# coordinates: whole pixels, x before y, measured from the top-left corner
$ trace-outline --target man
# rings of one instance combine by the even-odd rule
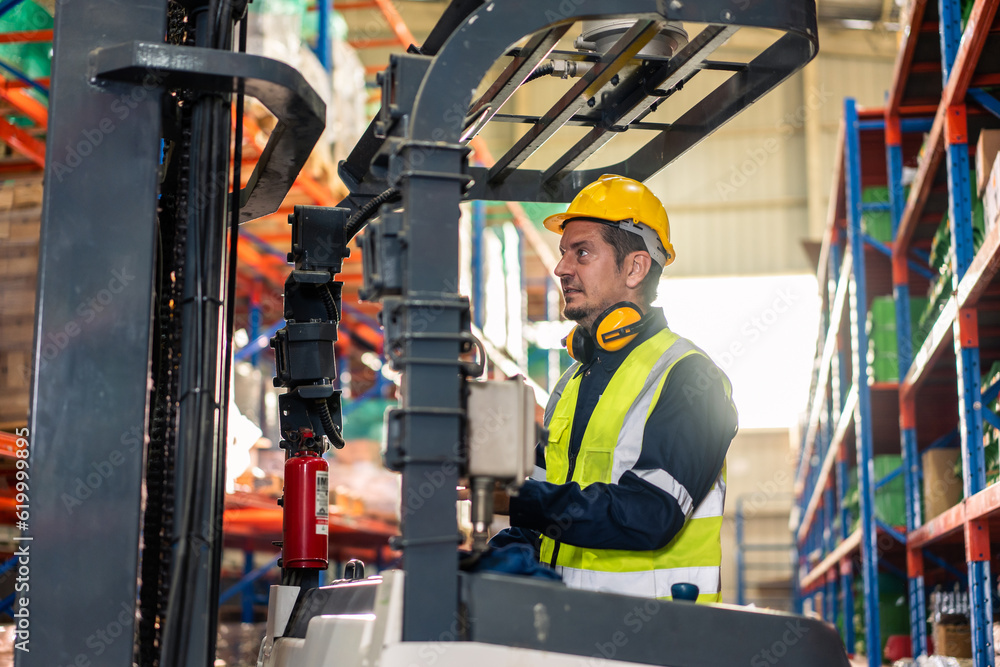
[[[566,213],[547,217],[545,227],[562,235],[560,250],[562,258],[554,271],[562,283],[566,317],[579,323],[566,342],[576,361],[561,378],[544,413],[549,442],[539,450],[536,472],[509,504],[511,530],[494,537],[493,546],[533,538],[541,561],[555,567],[571,587],[669,599],[673,584],[686,583],[699,587],[698,602],[720,602],[721,528],[725,489],[725,456],[736,430],[737,417],[728,380],[703,352],[668,329],[662,310],[651,308],[662,269],[674,260],[666,211],[645,185],[625,177],[606,175],[579,192]]]

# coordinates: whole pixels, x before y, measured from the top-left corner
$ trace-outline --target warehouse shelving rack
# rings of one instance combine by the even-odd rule
[[[975,667],[994,666],[990,524],[1000,523],[1000,485],[986,486],[983,423],[1000,428],[1000,418],[984,406],[996,397],[999,386],[981,389],[981,369],[1000,358],[1000,226],[990,229],[977,252],[974,242],[968,158],[982,128],[1000,127],[1000,104],[981,88],[1000,85],[1000,31],[995,24],[998,0],[977,0],[967,8],[965,28],[959,1],[911,2],[887,106],[880,120],[870,112],[858,112],[849,99],[845,105],[844,138],[835,190],[847,204],[848,236],[858,238],[861,205],[856,193],[860,174],[878,168],[863,151],[864,135],[880,128],[885,146],[885,172],[893,227],[891,274],[895,305],[900,379],[895,409],[874,407],[878,386],[857,392],[859,368],[847,402],[855,414],[836,414],[821,385],[827,374],[842,381],[844,374],[833,367],[844,358],[827,333],[820,358],[798,474],[800,563],[819,545],[816,508],[823,507],[822,529],[833,511],[843,512],[841,486],[846,470],[843,436],[853,426],[858,434],[861,529],[850,535],[842,530],[839,544],[799,581],[803,599],[810,599],[822,585],[829,594],[832,568],[841,564],[843,615],[851,614],[849,557],[859,550],[864,574],[868,646],[878,645],[877,572],[880,564],[898,568],[899,548],[886,549],[881,533],[904,545],[913,655],[927,654],[927,592],[933,585],[960,580],[970,592],[972,650]],[[906,498],[906,533],[876,523],[869,511],[878,482],[872,481],[871,457],[864,454],[880,422],[898,417],[899,445]],[[943,214],[948,213],[954,270],[951,293],[917,350],[911,346],[910,294],[923,291],[928,248]],[[961,440],[964,501],[924,523],[921,499],[921,452],[956,438]],[[854,273],[851,349],[856,360],[868,347],[861,316],[866,283],[846,261],[844,270]],[[824,242],[820,279],[835,272],[840,199],[833,198],[830,234]],[[916,167],[908,196],[903,187],[904,166]],[[838,484],[836,503],[828,487],[834,473]],[[839,283],[832,313],[844,304]],[[921,150],[920,132],[929,132]],[[869,664],[879,664],[878,656],[869,655]],[[849,622],[844,639],[851,645]],[[824,615],[834,611],[825,603]]]
[[[1000,65],[996,58],[1000,44],[995,23],[998,1],[976,0],[963,30],[959,2],[923,3],[913,9],[907,43],[898,62],[886,115],[886,126],[896,128],[900,115],[925,104],[927,93],[937,94],[932,126],[905,206],[900,185],[904,152],[899,146],[900,132],[894,132],[888,157],[893,189],[893,217],[899,222],[894,244],[894,283],[906,282],[904,258],[921,249],[944,211],[948,213],[953,254],[953,292],[921,347],[905,357],[900,349],[900,420],[903,455],[908,465],[907,491],[908,523],[907,559],[911,608],[924,609],[927,587],[940,576],[934,567],[926,567],[928,548],[949,553],[967,572],[973,657],[975,666],[994,665],[990,533],[990,520],[1000,515],[1000,487],[986,487],[983,422],[1000,427],[1000,419],[983,405],[996,393],[996,386],[981,392],[981,369],[998,358],[1000,343],[994,326],[999,314],[995,276],[1000,258],[1000,229],[992,229],[977,252],[974,244],[968,158],[982,128],[1000,126],[996,117],[998,102],[979,88],[1000,84]],[[919,494],[920,452],[929,440],[914,418],[922,394],[949,380],[958,408],[949,416],[961,439],[964,501],[924,524]],[[911,636],[915,653],[927,653],[926,613],[912,619]],[[905,289],[896,289],[897,331],[901,338],[907,334],[909,295]],[[937,25],[937,69],[933,65],[933,26]],[[932,54],[921,64],[914,53]]]
[[[905,578],[905,527],[886,524],[875,517],[875,490],[904,473],[902,467],[876,481],[873,465],[875,455],[899,453],[898,386],[896,382],[870,382],[866,320],[872,298],[892,294],[891,247],[866,234],[861,226],[863,213],[888,210],[889,202],[862,203],[862,187],[887,186],[884,117],[882,110],[858,110],[853,100],[847,100],[839,140],[828,224],[821,251],[818,274],[823,310],[810,405],[795,482],[794,536],[799,555],[799,605],[808,600],[827,621],[840,624],[848,651],[854,653],[854,579],[859,568],[864,582],[865,647],[880,647],[878,574],[880,570]],[[846,502],[852,474],[857,476],[859,493],[859,526],[852,531],[853,517]],[[914,261],[913,288],[926,287],[928,271]],[[926,120],[906,119],[906,129],[926,127]],[[879,652],[868,649],[870,665],[881,664]]]

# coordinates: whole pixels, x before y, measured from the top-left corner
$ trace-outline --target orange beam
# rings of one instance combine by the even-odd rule
[[[286,277],[286,272],[281,270],[272,259],[270,255],[266,255],[258,251],[248,240],[239,244],[238,251],[240,260],[274,285],[279,287],[283,287]]]
[[[253,144],[259,151],[262,151],[266,145],[266,140],[264,140],[260,137],[261,129],[254,119],[245,114],[243,118],[244,135],[250,137]]]
[[[27,157],[40,166],[44,167],[45,161],[45,144],[22,129],[15,126],[5,120],[0,119],[0,140],[6,143],[13,149]]]
[[[388,47],[395,47],[401,45],[397,38],[393,37],[394,38],[376,38],[370,39],[348,40],[348,45],[357,50],[369,48]]]
[[[33,161],[10,161],[4,160],[0,162],[0,175],[18,174],[25,173],[36,172],[42,167]]]
[[[300,172],[295,182],[295,186],[310,196],[318,205],[331,207],[338,205],[330,190],[314,179]],[[245,135],[251,137],[254,145],[257,149],[262,151],[267,142],[261,139],[259,125],[251,118],[244,116],[243,122]]]
[[[0,43],[12,43],[17,42],[21,43],[34,42],[53,42],[53,29],[46,30],[35,30],[6,32],[0,33]]]
[[[375,2],[386,19],[400,44],[405,51],[410,45],[417,43],[416,39],[403,20],[400,14],[391,0],[375,0]]]
[[[314,179],[300,173],[295,182],[295,186],[310,196],[318,205],[328,207],[336,206],[338,202],[334,198],[332,194],[329,190]]]
[[[15,79],[9,80],[0,78],[0,88],[7,90],[8,89],[13,89],[24,88],[28,86],[27,82]],[[37,84],[47,87],[50,85],[50,77],[43,77],[35,80]]]
[[[23,438],[14,434],[4,432],[0,432],[0,457],[15,458],[17,449],[18,449],[17,444],[20,439],[26,447],[26,440]]]
[[[0,98],[4,99],[20,112],[29,118],[38,126],[42,128],[47,128],[48,112],[46,106],[42,104],[21,89],[0,89]]]

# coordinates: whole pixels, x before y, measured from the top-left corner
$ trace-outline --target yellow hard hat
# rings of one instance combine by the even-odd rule
[[[617,224],[619,228],[642,236],[652,259],[664,267],[675,261],[675,253],[670,240],[669,222],[667,214],[661,202],[643,183],[627,177],[608,174],[582,189],[573,200],[565,213],[552,215],[543,220],[544,227],[562,235],[565,222],[576,219],[590,220]]]

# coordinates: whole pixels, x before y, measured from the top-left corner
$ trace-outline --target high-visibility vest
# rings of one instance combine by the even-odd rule
[[[636,347],[621,364],[601,396],[586,428],[570,480],[569,475],[569,443],[581,380],[576,363],[561,377],[544,415],[549,434],[545,455],[545,480],[558,485],[575,480],[582,488],[596,482],[615,484],[628,469],[676,499],[688,519],[669,545],[657,550],[641,551],[584,548],[561,542],[558,521],[542,537],[540,561],[553,564],[571,587],[670,600],[673,583],[692,583],[699,587],[698,602],[721,602],[721,532],[726,484],[725,464],[706,498],[696,508],[687,490],[665,470],[635,470],[641,449],[646,421],[677,362],[690,355],[706,355],[694,345],[665,328]],[[713,364],[704,382],[690,389],[701,392],[720,378],[731,403],[731,386],[727,377]],[[567,515],[566,526],[575,518]]]

